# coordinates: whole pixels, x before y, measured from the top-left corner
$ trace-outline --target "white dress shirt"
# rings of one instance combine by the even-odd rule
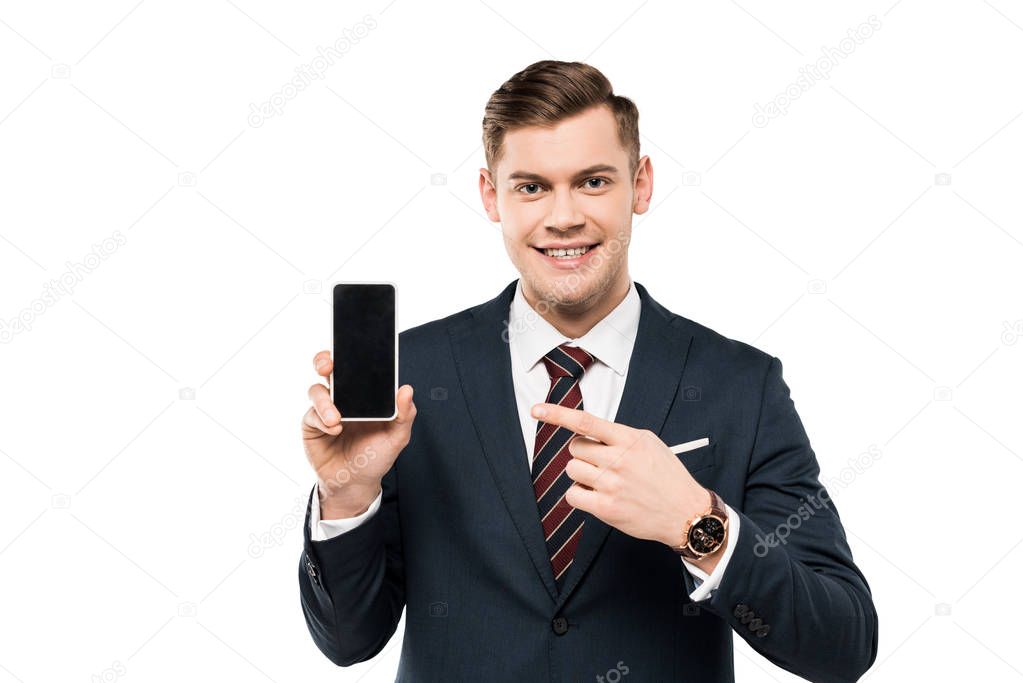
[[[580,384],[584,411],[611,422],[616,415],[623,392],[640,318],[641,302],[635,286],[631,281],[628,292],[621,303],[579,339],[571,339],[563,335],[530,306],[523,294],[520,278],[509,311],[508,339],[514,391],[525,448],[531,469],[537,423],[530,413],[532,405],[545,402],[550,386],[550,378],[542,359],[545,354],[563,343],[581,347],[595,357],[595,361],[582,376]],[[740,518],[726,505],[729,524],[728,540],[717,565],[709,576],[695,565],[682,558],[683,564],[694,578],[697,587],[689,596],[694,601],[705,599],[719,584],[735,545]],[[318,491],[314,491],[310,520],[312,541],[321,541],[330,539],[355,528],[375,514],[381,503],[382,491],[365,512],[355,517],[331,520],[320,520]]]

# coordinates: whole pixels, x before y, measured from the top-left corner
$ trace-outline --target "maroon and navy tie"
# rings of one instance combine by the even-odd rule
[[[574,557],[583,526],[583,513],[567,503],[563,497],[573,482],[564,470],[571,457],[567,444],[576,433],[564,427],[538,421],[532,468],[532,478],[546,544],[559,591],[563,586],[563,580]],[[579,382],[585,371],[594,362],[594,357],[579,347],[569,346],[565,343],[557,347],[544,356],[543,360],[552,382],[545,402],[582,410],[583,402]]]

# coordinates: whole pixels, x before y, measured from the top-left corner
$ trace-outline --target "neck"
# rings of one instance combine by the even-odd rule
[[[523,294],[528,304],[545,320],[562,334],[571,339],[577,339],[583,336],[622,302],[630,289],[630,279],[627,274],[605,292],[592,299],[572,305],[558,304],[539,307],[539,298],[535,296],[523,282]]]

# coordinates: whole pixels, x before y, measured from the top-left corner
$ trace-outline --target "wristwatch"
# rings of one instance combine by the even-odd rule
[[[707,511],[689,520],[685,525],[682,531],[682,540],[680,544],[670,548],[687,560],[694,561],[718,551],[724,544],[728,522],[727,512],[724,502],[716,492],[708,489],[711,497],[711,504]]]

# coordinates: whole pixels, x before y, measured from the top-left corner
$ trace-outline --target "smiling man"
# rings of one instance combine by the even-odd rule
[[[639,155],[638,111],[631,100],[614,94],[605,76],[587,64],[542,60],[513,76],[490,97],[482,124],[487,167],[480,169],[479,192],[489,218],[502,226],[505,247],[520,276],[492,300],[401,333],[397,419],[383,422],[341,422],[325,384],[313,384],[303,426],[304,448],[318,479],[310,498],[299,578],[304,615],[317,647],[341,667],[373,658],[393,636],[404,608],[406,619],[397,680],[534,681],[637,680],[733,681],[732,632],[774,663],[812,681],[853,681],[869,668],[877,653],[877,618],[868,584],[854,563],[837,511],[819,480],[819,465],[791,399],[778,358],[670,312],[628,273],[632,216],[648,211],[653,190],[651,158]],[[333,361],[325,350],[313,358],[318,375],[329,378]]]

